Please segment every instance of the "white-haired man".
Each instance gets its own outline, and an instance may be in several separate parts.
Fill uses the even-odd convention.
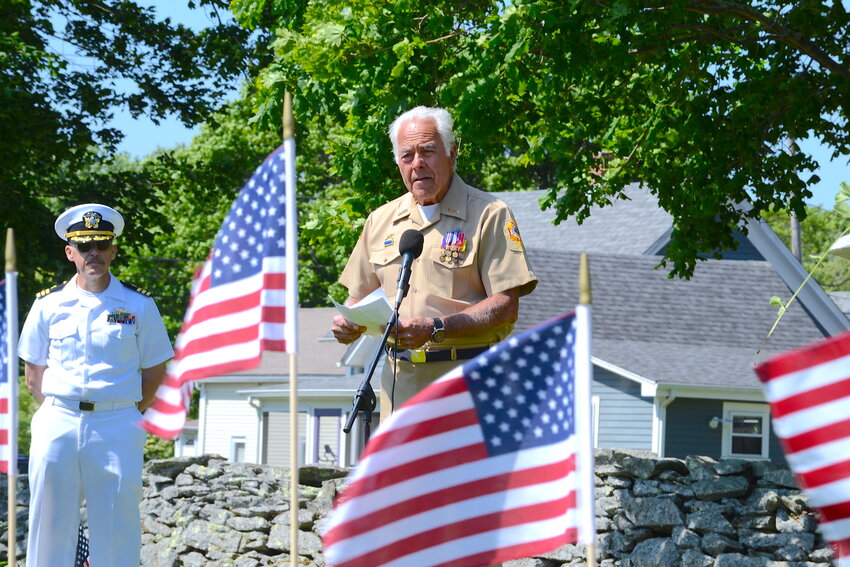
[[[390,412],[446,372],[504,339],[511,331],[518,314],[519,297],[531,292],[537,284],[511,211],[501,200],[465,184],[455,172],[458,150],[449,113],[442,108],[417,107],[397,117],[389,129],[396,161],[407,193],[375,210],[367,219],[362,234],[339,280],[349,291],[348,304],[354,304],[380,286],[389,298],[396,296],[401,259],[397,243],[404,232],[413,228],[424,236],[423,254],[412,263],[409,293],[400,308],[396,347],[389,347],[381,384],[381,419],[385,419]],[[331,329],[337,341],[347,344],[359,338],[366,329],[336,314]]]
[[[113,208],[98,204],[86,204],[70,208],[57,218],[54,229],[65,243],[66,258],[76,266],[76,276],[39,294],[25,322],[20,338],[19,355],[25,362],[26,385],[41,404],[32,419],[29,471],[30,497],[27,561],[28,567],[72,567],[83,497],[88,513],[91,564],[115,567],[139,567],[141,536],[139,504],[142,496],[142,471],[145,434],[140,425],[142,411],[152,400],[173,351],[157,307],[147,292],[115,278],[108,270],[118,251],[112,240],[123,231],[124,218]]]

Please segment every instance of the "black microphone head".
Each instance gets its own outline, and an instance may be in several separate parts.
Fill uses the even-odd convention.
[[[413,258],[418,258],[422,253],[424,242],[424,237],[419,231],[412,229],[407,229],[402,235],[399,242],[399,252],[403,255],[407,253],[411,254]]]

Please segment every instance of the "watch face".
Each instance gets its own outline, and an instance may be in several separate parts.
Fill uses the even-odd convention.
[[[431,338],[432,342],[442,342],[445,338],[445,332],[444,327],[442,321],[438,318],[434,318],[434,330],[432,331]]]

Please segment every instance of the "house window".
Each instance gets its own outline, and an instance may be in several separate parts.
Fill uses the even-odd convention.
[[[728,402],[723,405],[723,417],[722,458],[769,459],[769,409],[767,404],[753,404]]]
[[[231,438],[231,449],[230,456],[231,454],[230,462],[245,462],[246,444],[246,438],[243,436],[235,436]]]
[[[340,460],[341,439],[340,438],[342,426],[341,421],[342,409],[315,409],[314,413],[312,459],[313,463],[339,464]]]

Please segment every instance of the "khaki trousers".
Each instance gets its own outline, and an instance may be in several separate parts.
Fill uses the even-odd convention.
[[[417,393],[454,368],[466,362],[465,360],[438,362],[420,363],[414,364],[408,361],[396,360],[387,355],[381,377],[380,400],[380,414],[382,423],[387,419],[393,410],[399,408]],[[393,370],[395,366],[396,372],[395,383],[393,379]]]

